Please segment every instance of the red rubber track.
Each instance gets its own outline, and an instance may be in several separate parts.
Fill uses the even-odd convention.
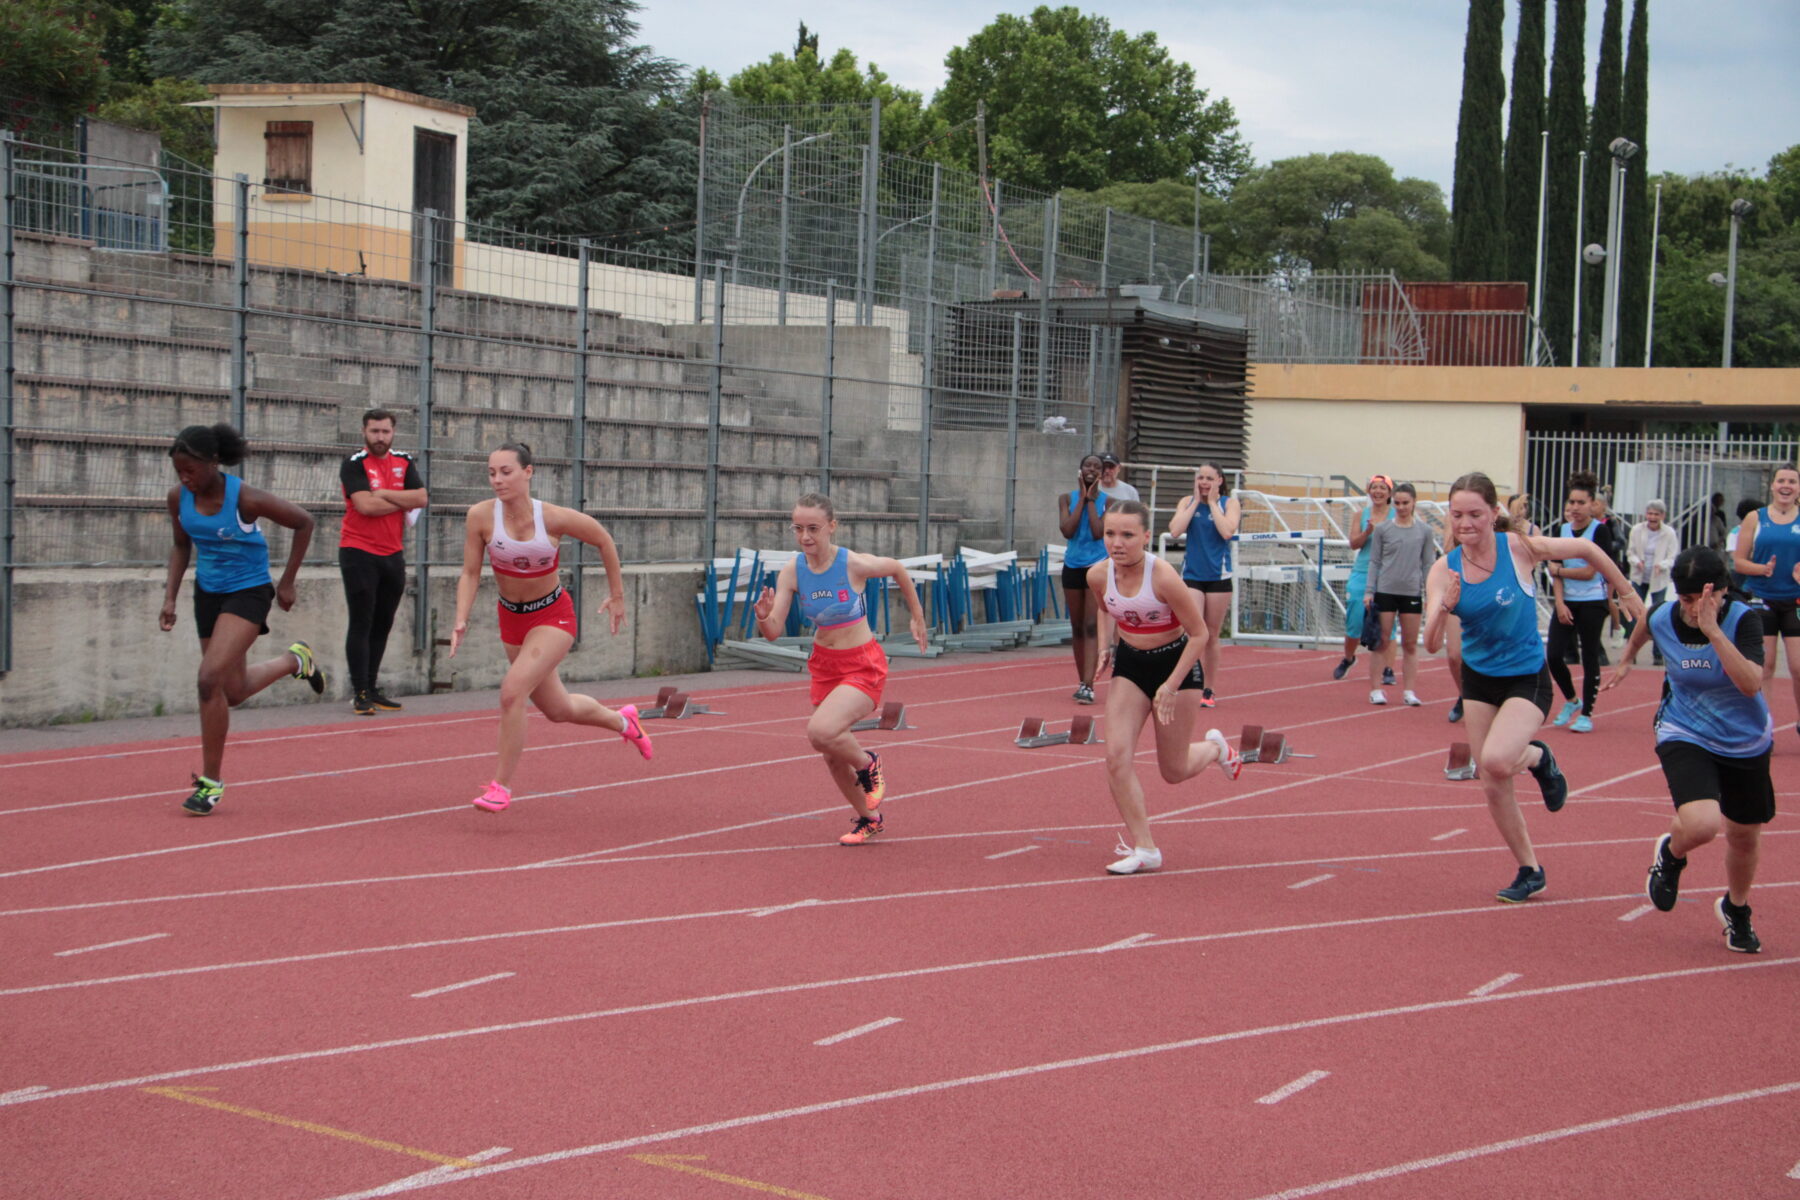
[[[850,814],[806,744],[804,678],[769,674],[724,689],[678,679],[723,714],[655,724],[651,764],[615,736],[534,720],[514,807],[492,816],[468,805],[492,769],[492,710],[244,732],[229,746],[227,799],[204,821],[180,813],[195,738],[0,757],[0,1108],[7,1196],[319,1198],[420,1193],[452,1197],[1009,1196],[1800,1196],[1800,868],[1782,818],[1767,828],[1753,903],[1763,954],[1728,954],[1711,908],[1724,882],[1722,842],[1696,851],[1674,913],[1644,912],[1643,871],[1670,809],[1649,731],[1661,673],[1642,669],[1602,700],[1593,734],[1546,731],[1576,792],[1561,814],[1545,813],[1527,776],[1520,790],[1549,889],[1521,907],[1493,901],[1514,870],[1475,785],[1444,780],[1449,684],[1440,662],[1422,668],[1423,709],[1371,708],[1359,681],[1329,682],[1334,655],[1227,647],[1213,725],[1277,728],[1307,757],[1164,785],[1145,736],[1138,759],[1166,868],[1131,879],[1105,875],[1119,823],[1106,790],[1103,745],[1018,750],[1011,736],[1027,714],[1064,720],[1075,711],[1067,651],[964,656],[901,665],[889,683],[916,730],[865,735],[887,762],[886,834],[866,848],[836,846]],[[1777,805],[1800,803],[1794,715],[1777,695]]]

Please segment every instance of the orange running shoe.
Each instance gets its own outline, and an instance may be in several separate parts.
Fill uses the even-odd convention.
[[[638,708],[634,705],[625,705],[619,711],[624,723],[620,736],[634,745],[645,760],[651,759],[653,755],[651,740],[646,732],[642,729],[638,716]]]
[[[496,813],[505,810],[511,803],[512,795],[509,789],[497,782],[491,781],[473,803],[477,808]]]
[[[884,776],[879,756],[875,752],[865,751],[870,759],[868,765],[856,772],[856,782],[868,799],[868,805],[872,810],[880,804],[885,794]]]
[[[851,846],[864,844],[872,840],[883,831],[883,816],[878,812],[866,817],[860,815],[855,822],[851,831],[840,837],[839,844],[847,846]]]

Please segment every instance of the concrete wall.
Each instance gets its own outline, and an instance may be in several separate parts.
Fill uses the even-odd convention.
[[[0,722],[8,726],[194,711],[199,648],[192,621],[192,574],[182,587],[177,628],[166,635],[156,628],[163,590],[162,571],[85,569],[77,571],[24,571],[16,576],[15,668],[0,680]],[[604,621],[592,615],[607,592],[603,570],[587,571],[582,640],[563,665],[562,677],[569,682],[705,670],[706,658],[693,605],[701,573],[689,566],[627,567],[628,624],[616,638],[607,634]],[[497,634],[493,581],[485,576],[470,621],[470,636],[453,661],[445,647],[433,645],[424,657],[412,654],[414,605],[411,590],[400,606],[382,670],[383,687],[397,696],[427,692],[433,679],[453,681],[455,691],[497,687],[508,665]],[[298,603],[292,612],[271,611],[270,634],[255,642],[249,660],[274,656],[297,638],[313,644],[331,682],[327,697],[335,702],[348,698],[343,655],[345,616],[341,579],[335,570],[309,567],[300,574]],[[455,617],[455,571],[433,572],[432,613],[435,634],[447,638]],[[310,689],[295,681],[280,681],[249,702],[254,705],[316,702]]]

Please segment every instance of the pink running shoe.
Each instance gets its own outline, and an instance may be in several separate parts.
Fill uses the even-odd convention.
[[[492,812],[501,812],[510,805],[512,798],[510,790],[497,782],[491,781],[480,796],[473,801],[474,807]]]
[[[634,745],[645,760],[650,760],[654,754],[650,737],[642,728],[638,718],[637,706],[628,704],[622,707],[619,711],[624,723],[624,727],[621,732],[621,737]]]
[[[1243,765],[1242,756],[1229,742],[1218,729],[1210,729],[1205,736],[1205,740],[1219,746],[1220,756],[1217,761],[1217,765],[1231,780],[1239,779]]]

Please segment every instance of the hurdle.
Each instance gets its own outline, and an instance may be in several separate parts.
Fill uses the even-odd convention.
[[[660,689],[654,706],[640,709],[637,715],[640,720],[653,719],[668,719],[683,720],[700,715],[724,715],[721,710],[715,710],[705,704],[694,701],[689,694],[676,687],[666,685]]]
[[[1063,744],[1092,745],[1101,744],[1102,740],[1098,735],[1095,717],[1086,715],[1072,717],[1068,730],[1045,732],[1045,718],[1031,717],[1025,718],[1021,723],[1015,742],[1018,747],[1031,749]]]
[[[916,728],[907,722],[905,704],[891,701],[885,703],[879,715],[869,717],[856,722],[850,727],[852,731],[883,731],[908,730]]]
[[[1456,781],[1475,780],[1478,776],[1478,768],[1473,759],[1470,743],[1458,742],[1451,744],[1444,769],[1445,779]]]

